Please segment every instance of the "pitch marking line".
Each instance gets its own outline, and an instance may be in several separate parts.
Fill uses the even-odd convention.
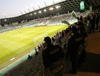
[[[10,58],[10,61],[14,60],[15,58],[14,56],[11,60]]]

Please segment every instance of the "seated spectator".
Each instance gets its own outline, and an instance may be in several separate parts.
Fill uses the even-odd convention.
[[[32,58],[32,56],[28,55],[28,58],[26,59],[31,60]]]
[[[35,55],[38,55],[38,52],[35,46]]]
[[[39,44],[38,47],[39,53],[41,50],[41,48]]]

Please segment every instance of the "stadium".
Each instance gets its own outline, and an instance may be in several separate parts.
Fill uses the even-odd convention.
[[[44,45],[44,38],[48,36],[51,38],[55,37],[58,34],[60,34],[67,29],[68,29],[68,32],[66,33],[70,33],[69,28],[75,24],[73,23],[77,23],[78,21],[77,17],[78,18],[80,18],[81,15],[84,19],[85,18],[90,14],[91,14],[92,10],[96,10],[96,9],[100,10],[100,1],[98,0],[62,0],[58,2],[56,2],[53,0],[52,0],[53,4],[51,5],[47,5],[45,0],[44,5],[46,6],[41,8],[38,4],[39,9],[37,9],[33,11],[28,11],[30,12],[23,14],[21,11],[21,15],[14,17],[6,18],[8,17],[2,18],[0,20],[0,76],[43,76],[41,75],[36,75],[43,69],[42,56],[42,52],[44,48],[40,51],[38,50],[38,54],[39,53],[36,57],[35,52],[35,47],[38,49],[38,46],[43,45]],[[68,34],[64,34],[64,36],[61,40],[62,44],[56,43],[54,44],[59,44],[63,49],[67,46],[63,46],[68,43],[68,39],[69,35]],[[30,61],[28,61],[28,55],[30,55],[32,56],[32,60]],[[97,71],[98,75],[98,76],[100,75],[100,71]],[[86,27],[88,33],[88,29],[91,29],[87,27],[89,26]],[[80,74],[81,75],[76,75],[78,76],[82,75]],[[66,52],[65,49],[64,52]],[[90,74],[87,75],[90,76]],[[67,75],[62,75],[65,76]],[[70,74],[69,76],[71,76]],[[100,56],[99,57],[100,59]]]

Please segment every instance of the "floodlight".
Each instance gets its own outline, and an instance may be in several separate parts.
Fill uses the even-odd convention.
[[[36,12],[33,13],[36,14]]]
[[[44,13],[45,12],[48,10],[44,9]]]
[[[51,7],[50,6],[49,10],[53,10],[55,8]]]
[[[4,19],[5,23],[7,20],[8,19]]]
[[[32,16],[32,13],[29,15]]]
[[[25,16],[28,17],[28,15]]]
[[[57,9],[59,9],[61,7],[57,5],[56,8]]]
[[[41,13],[41,11],[37,12],[40,13]]]

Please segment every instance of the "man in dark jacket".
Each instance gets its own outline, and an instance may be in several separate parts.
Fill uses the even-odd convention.
[[[85,60],[86,53],[85,49],[87,41],[86,43],[85,39],[87,38],[87,34],[85,30],[84,24],[81,22],[79,22],[77,26],[78,30],[78,31],[81,35],[82,36],[83,48],[80,59],[79,60],[79,64],[78,64],[80,68],[82,62],[86,61]]]
[[[50,37],[45,37],[44,39],[45,43],[47,46],[47,48],[43,50],[42,55],[43,63],[45,68],[50,68],[51,64],[52,64],[60,60],[61,59],[63,59],[64,55],[64,53],[62,49],[59,45],[55,45],[51,44],[51,40]],[[59,76],[59,75],[58,74],[58,76]]]
[[[69,72],[73,74],[77,73],[76,62],[77,64],[77,59],[80,54],[82,50],[79,50],[79,48],[81,48],[83,46],[82,41],[82,37],[78,32],[77,34],[77,29],[74,25],[72,28],[72,33],[70,39],[69,38],[68,43],[66,55],[67,60],[69,57],[72,64],[72,70]]]
[[[96,14],[96,30],[98,30],[98,26],[99,20],[99,16],[100,15]]]
[[[96,15],[92,14],[91,19],[90,23],[91,22],[90,34],[92,31],[92,29],[94,33],[95,27],[95,16]]]

